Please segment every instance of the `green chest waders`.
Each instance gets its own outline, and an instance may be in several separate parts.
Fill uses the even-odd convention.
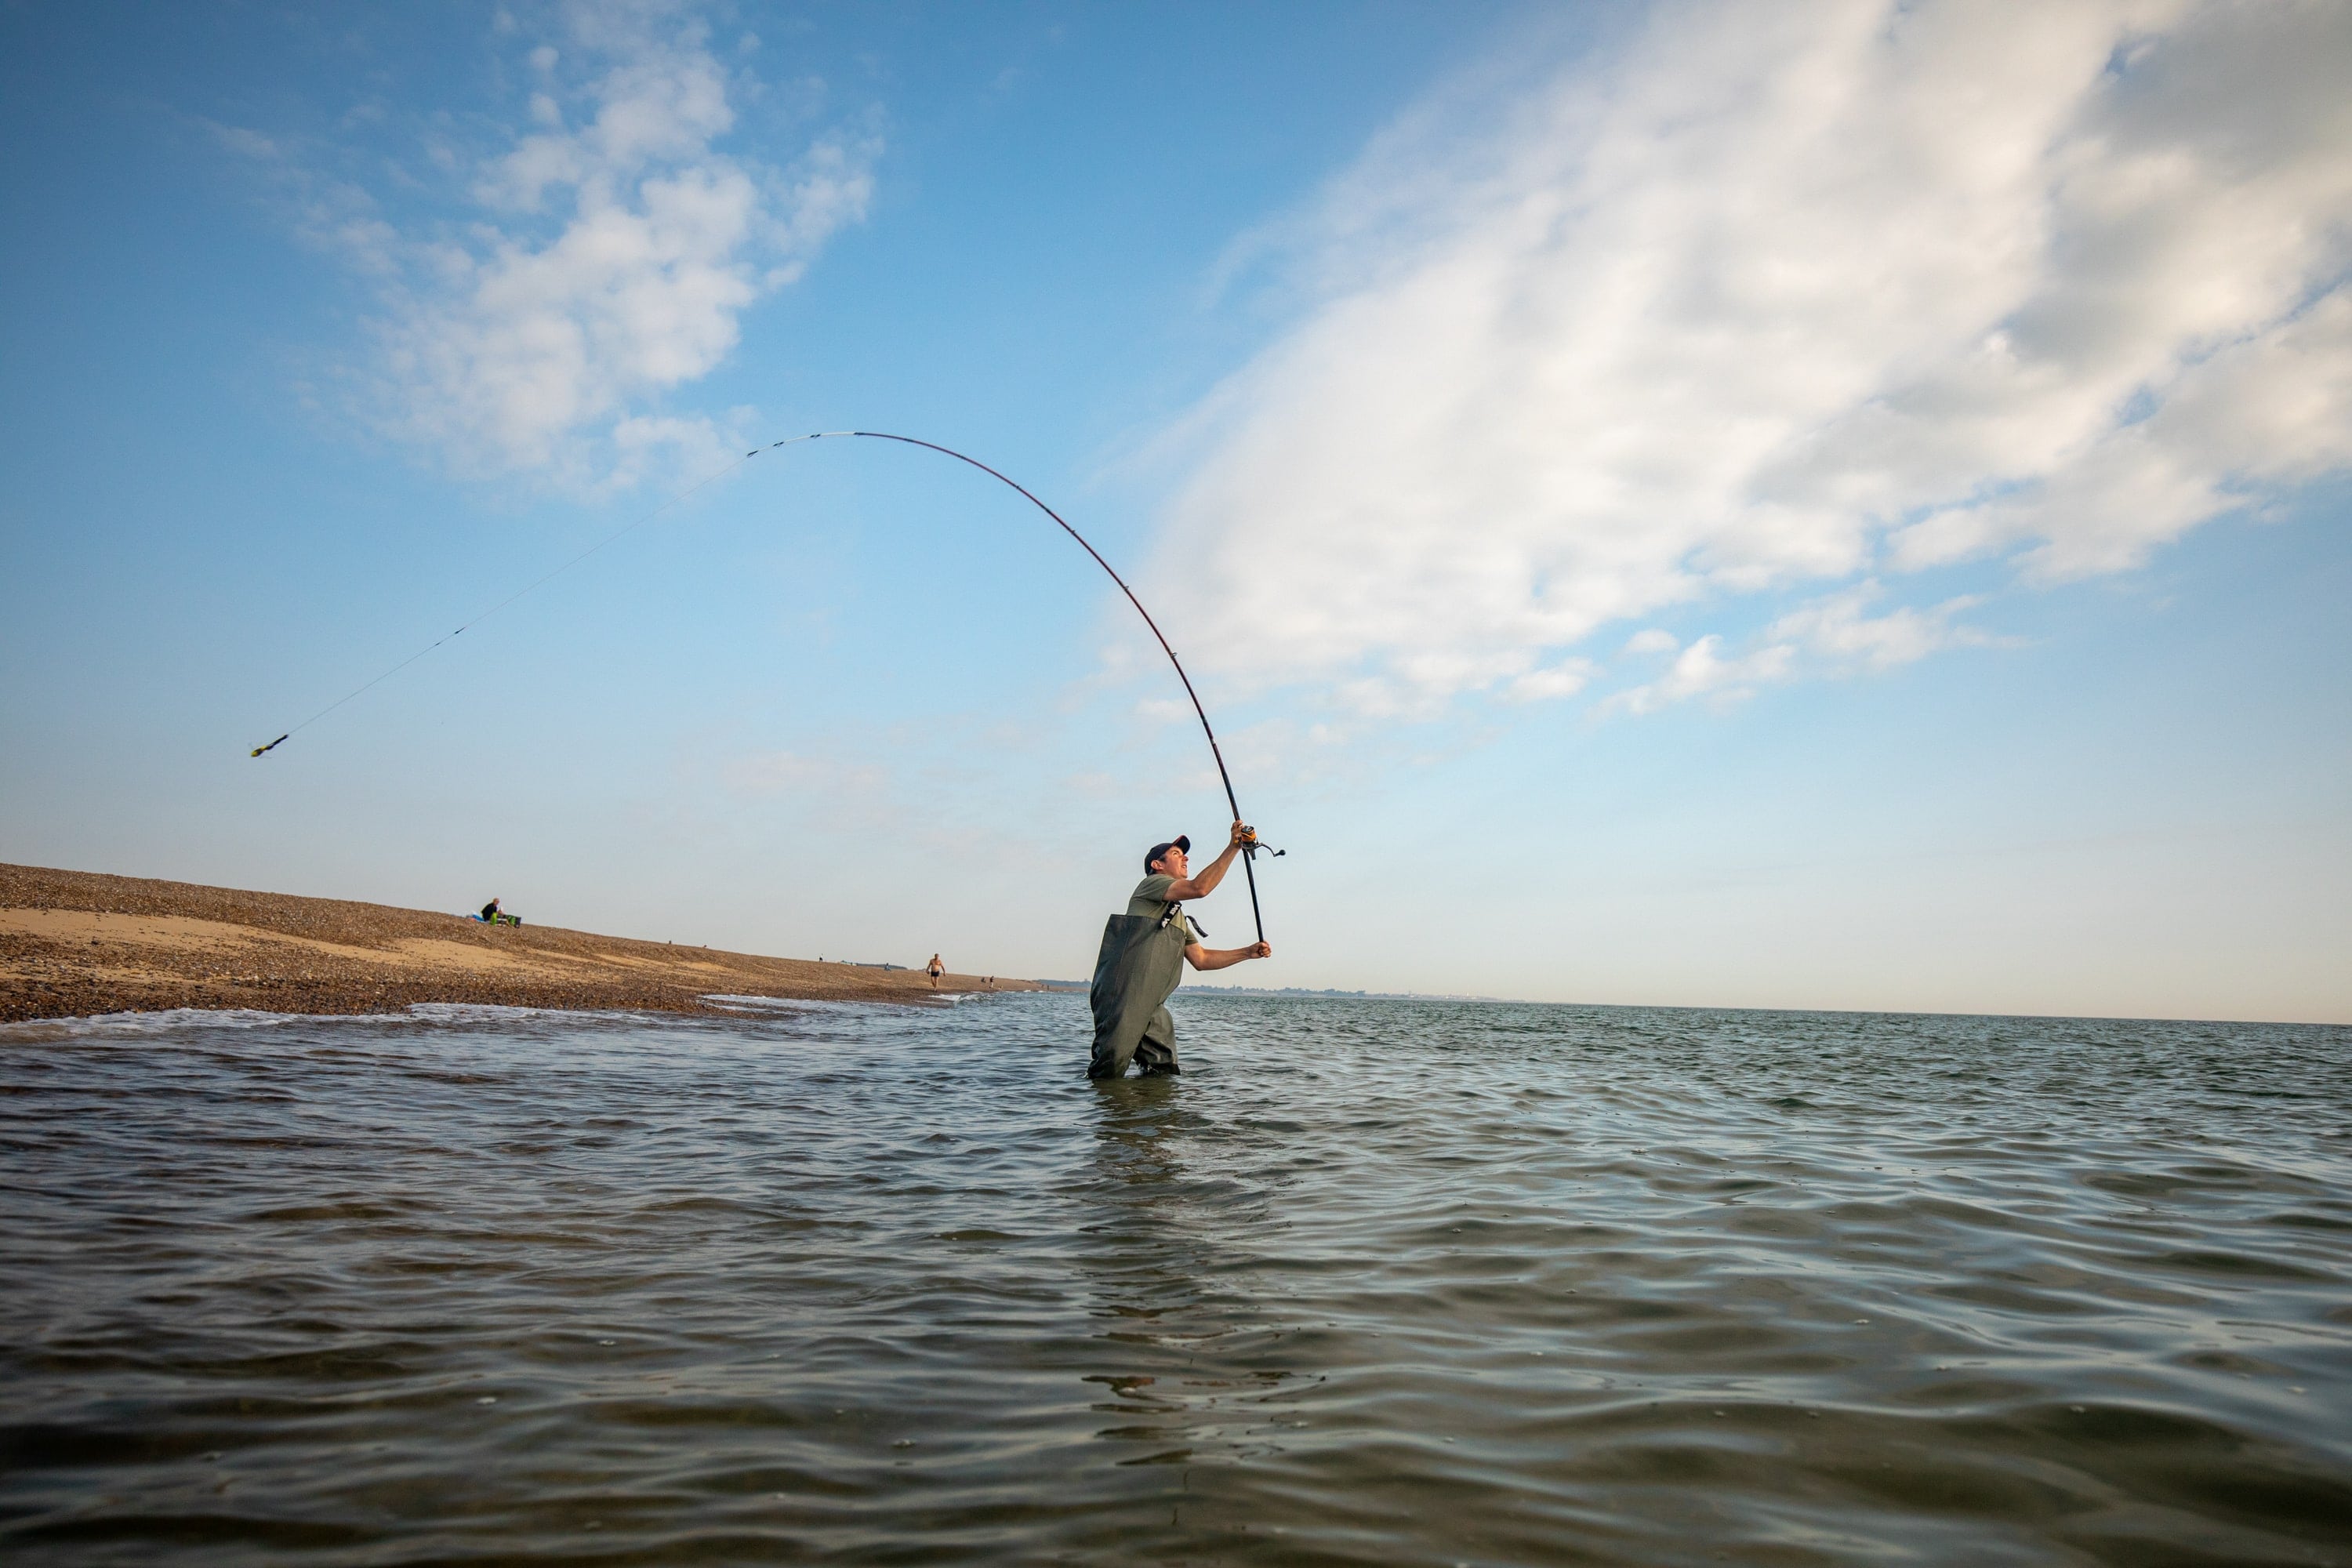
[[[1180,982],[1183,951],[1192,938],[1172,908],[1161,916],[1113,915],[1108,920],[1089,994],[1096,1027],[1088,1076],[1097,1079],[1119,1079],[1134,1060],[1145,1074],[1177,1072],[1172,1020],[1163,1005]]]

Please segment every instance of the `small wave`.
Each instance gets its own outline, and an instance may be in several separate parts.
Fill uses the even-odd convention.
[[[365,1015],[321,1016],[247,1009],[173,1008],[149,1012],[128,1012],[0,1024],[0,1040],[45,1041],[77,1038],[145,1038],[181,1033],[198,1028],[254,1029],[323,1022],[373,1022],[401,1021],[402,1015]]]
[[[507,1027],[556,1020],[573,1022],[608,1018],[640,1026],[646,1021],[673,1018],[673,1015],[608,1010],[570,1010],[491,1004],[457,1003],[416,1003],[399,1012],[352,1014],[284,1013],[255,1009],[172,1008],[0,1023],[0,1041],[35,1042],[99,1038],[149,1039],[201,1031],[244,1030],[293,1026],[374,1026],[423,1024],[472,1027]]]
[[[807,1013],[863,1014],[897,1005],[865,1001],[786,998],[749,994],[708,994],[698,996],[697,1000],[714,1006],[750,1013],[785,1016]]]
[[[471,1025],[500,1025],[556,1019],[568,1020],[598,1017],[625,1017],[638,1019],[660,1015],[607,1010],[575,1010],[494,1004],[427,1002],[411,1005],[404,1015],[373,1016],[378,1022],[389,1016],[395,1021],[422,1021],[439,1024]]]

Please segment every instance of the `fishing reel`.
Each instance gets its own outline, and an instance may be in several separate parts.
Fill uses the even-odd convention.
[[[1255,827],[1245,825],[1243,828],[1240,847],[1244,856],[1254,861],[1255,854],[1262,850],[1274,858],[1282,858],[1286,852],[1263,844],[1259,839]]]

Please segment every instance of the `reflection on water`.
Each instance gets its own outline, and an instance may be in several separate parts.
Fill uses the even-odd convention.
[[[0,1545],[11,1562],[872,1562],[2352,1563],[2352,1030],[1186,997],[1186,1077],[1089,1084],[1079,998],[1010,995],[953,1009],[749,1008],[741,1019],[597,1019],[470,1008],[346,1022],[193,1016],[0,1030]]]

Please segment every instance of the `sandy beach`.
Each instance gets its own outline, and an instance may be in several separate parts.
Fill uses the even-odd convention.
[[[791,999],[915,1001],[935,994],[921,972],[745,954],[536,926],[489,928],[456,914],[83,872],[0,864],[0,1021],[178,1008],[244,1008],[334,1016],[394,1011],[419,1002],[460,1002],[597,1010],[710,1011],[704,995],[743,994]],[[982,976],[949,974],[940,991],[986,989]],[[994,990],[1041,990],[1034,983],[998,978]]]

